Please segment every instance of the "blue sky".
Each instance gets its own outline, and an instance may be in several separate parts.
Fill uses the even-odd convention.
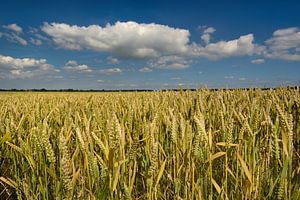
[[[93,1],[89,0],[83,1],[12,1],[1,1],[0,14],[0,88],[38,88],[59,89],[63,88],[86,89],[150,89],[177,88],[181,85],[193,88],[203,86],[211,88],[242,87],[271,87],[285,85],[299,85],[300,77],[300,3],[296,1],[173,1]]]

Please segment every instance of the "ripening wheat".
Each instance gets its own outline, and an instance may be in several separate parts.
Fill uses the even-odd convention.
[[[283,88],[270,90],[227,90],[213,91],[202,89],[198,91],[120,93],[9,93],[0,93],[0,199],[187,199],[300,199],[300,90]]]

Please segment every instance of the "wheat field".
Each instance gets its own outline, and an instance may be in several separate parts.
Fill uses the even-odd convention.
[[[268,90],[253,89],[249,90],[224,90],[214,91],[203,89],[196,91],[77,93],[1,92],[0,98],[0,199],[154,199],[296,199],[300,198],[300,88],[279,88]]]

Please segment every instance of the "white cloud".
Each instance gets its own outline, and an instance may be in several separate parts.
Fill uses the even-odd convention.
[[[61,23],[52,23],[50,24],[46,23],[42,26],[42,30],[51,37],[56,44],[62,48],[76,50],[89,49],[101,52],[109,52],[120,57],[143,58],[155,58],[164,55],[179,54],[183,54],[187,52],[189,47],[188,44],[190,35],[189,31],[184,29],[174,28],[168,26],[152,23],[150,24],[138,23],[130,21],[128,22],[117,22],[113,25],[107,24],[104,28],[98,25],[82,26],[70,25]]]
[[[13,39],[11,40],[25,46],[28,44],[26,40],[15,34],[12,34],[10,38]]]
[[[266,61],[263,59],[254,59],[256,60],[252,60],[251,63],[254,64],[262,64]]]
[[[88,66],[84,64],[81,65],[76,62],[76,61],[71,60],[67,62],[63,68],[66,71],[71,72],[86,73],[90,73],[94,71]]]
[[[99,83],[104,83],[106,81],[102,80],[100,80],[100,79],[96,81]]]
[[[40,33],[39,29],[35,28],[29,27],[29,29],[28,33],[31,35],[30,40],[31,43],[37,46],[39,46],[43,44],[43,42],[47,41],[48,43],[49,39],[48,38],[40,34]]]
[[[223,40],[211,43],[211,36],[217,29],[205,26],[201,27],[202,33],[201,39],[204,41],[204,45],[194,43],[190,41],[190,34],[188,30],[152,23],[148,24],[129,21],[127,22],[117,22],[114,24],[108,24],[104,26],[95,25],[83,26],[72,25],[61,23],[45,23],[41,28],[44,33],[51,37],[54,43],[62,48],[74,50],[91,50],[101,52],[106,52],[112,54],[107,59],[107,63],[112,64],[119,64],[119,58],[133,58],[148,59],[153,67],[172,69],[182,69],[189,66],[189,62],[175,62],[163,63],[165,58],[181,58],[186,61],[195,58],[206,58],[213,60],[238,56],[246,56],[261,55],[267,58],[272,58],[300,61],[300,33],[299,29],[294,27],[275,31],[270,39],[265,42],[265,46],[254,43],[254,34],[243,35],[238,38],[227,41]],[[263,61],[252,61],[256,64]],[[19,40],[15,37],[14,40]]]
[[[11,34],[7,33],[2,33],[2,37],[4,36],[8,41],[21,44],[21,45],[26,46],[28,44],[27,41],[18,35],[14,33],[9,33]]]
[[[237,80],[241,81],[245,81],[247,79],[245,77],[241,77]]]
[[[34,34],[36,38],[40,39],[41,40],[48,41],[50,40],[46,37],[38,33],[37,33],[35,34]]]
[[[14,23],[15,24],[11,24],[5,25],[3,27],[9,30],[16,32],[18,34],[22,33],[23,31],[21,27]]]
[[[35,45],[38,46],[42,45],[43,44],[41,40],[39,39],[30,38],[30,42]]]
[[[182,78],[180,77],[173,77],[169,79],[173,80],[182,80]]]
[[[298,32],[298,28],[294,27],[289,27],[291,28],[280,29],[276,30],[273,34],[273,36],[281,36],[292,35],[296,32]]]
[[[206,28],[203,32],[204,34],[209,33],[213,33],[217,30],[216,29],[212,27],[210,27]]]
[[[202,40],[207,44],[210,42],[211,34],[215,32],[216,31],[213,27],[210,27],[206,28],[203,32],[203,33],[201,37]]]
[[[54,79],[64,79],[64,76],[53,76]]]
[[[40,35],[39,29],[30,27],[30,31],[28,33],[32,34],[35,38],[43,41],[49,41],[49,39],[43,35],[41,33]]]
[[[224,76],[224,79],[234,79],[234,76]]]
[[[140,69],[139,68],[139,72],[152,72],[153,70],[149,67],[144,67]]]
[[[184,58],[184,57],[172,55],[173,56],[163,56],[153,61],[151,61],[150,60],[149,65],[154,68],[167,69],[184,69],[189,67],[191,63],[191,61]]]
[[[109,68],[99,69],[92,68],[89,66],[85,64],[79,64],[75,61],[74,60],[70,60],[64,65],[63,69],[68,72],[83,73],[89,73],[110,75],[117,74],[121,73],[123,71],[119,68]]]
[[[119,64],[119,60],[116,58],[110,56],[108,57],[107,58],[107,63],[110,64]]]
[[[5,75],[6,78],[12,78],[10,79],[20,78],[24,79],[27,78],[31,78],[38,77],[51,73],[59,72],[59,70],[55,69],[53,65],[49,64],[48,64],[46,59],[39,59],[39,60],[31,58],[15,58],[8,56],[0,55],[0,72]]]
[[[210,43],[205,46],[198,45],[194,43],[192,46],[192,51],[191,53],[196,56],[203,57],[214,60],[228,57],[237,56],[243,56],[247,55],[250,56],[256,54],[261,54],[264,49],[264,47],[253,43],[254,39],[254,38],[253,34],[247,34],[249,35],[245,35],[241,36],[237,39],[232,40],[228,41],[221,41],[214,43]]]
[[[265,57],[270,58],[276,59],[280,59],[292,61],[300,61],[300,50],[299,52],[300,44],[300,31],[299,29],[295,27],[290,27],[292,28],[281,29],[277,30],[274,32],[272,37],[265,42],[267,46],[268,47],[266,52],[265,53]]]
[[[122,72],[123,71],[119,68],[106,68],[108,69],[103,69],[99,70],[99,73],[103,74],[108,75],[118,74]]]

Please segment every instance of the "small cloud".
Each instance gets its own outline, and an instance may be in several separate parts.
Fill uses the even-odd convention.
[[[150,72],[154,71],[150,68],[148,67],[144,67],[140,69],[139,68],[139,72],[146,72],[144,73],[148,72]]]
[[[234,76],[224,76],[224,79],[234,79]]]
[[[263,59],[254,59],[256,60],[252,60],[251,63],[254,64],[261,64],[265,62],[265,60]]]
[[[217,30],[216,29],[212,27],[210,27],[206,28],[203,32],[204,33],[213,33]]]
[[[204,30],[202,35],[201,38],[205,43],[206,44],[208,44],[209,43],[211,38],[211,34],[212,34],[217,30],[212,27],[209,27]]]
[[[39,29],[33,27],[29,27],[29,29],[28,33],[32,33],[32,34],[40,32],[39,31]]]
[[[38,46],[42,45],[43,44],[41,40],[39,39],[30,38],[30,42],[35,45]]]
[[[38,46],[43,44],[43,40],[45,43],[45,41],[49,42],[49,39],[41,34],[39,31],[39,29],[35,28],[29,27],[29,29],[28,33],[33,36],[30,38],[30,42],[33,44]]]
[[[22,38],[21,37],[14,34],[12,35],[12,39],[18,43],[19,43],[24,46],[26,46],[28,44],[26,40]]]
[[[203,72],[201,71],[199,71],[198,74],[203,74]]]
[[[191,54],[192,54],[199,57],[203,57],[207,58],[211,60],[216,60],[229,57],[238,56],[246,56],[246,55],[250,56],[256,54],[258,55],[262,53],[265,49],[265,47],[254,43],[254,35],[252,34],[246,34],[248,35],[243,35],[241,36],[237,39],[225,41],[221,41],[214,43],[209,43],[204,46],[195,43],[191,45]]]
[[[184,57],[172,55],[173,56],[164,56],[160,57],[156,60],[151,62],[149,62],[149,65],[154,68],[167,69],[184,69],[189,67],[192,62],[191,60],[186,60]]]
[[[47,78],[52,79],[64,79],[64,76],[58,75],[56,76],[51,75],[47,76]]]
[[[79,65],[76,61],[71,60],[67,62],[63,68],[66,71],[71,72],[86,73],[90,73],[94,71],[88,66],[83,64],[81,65]]]
[[[9,30],[16,32],[18,34],[22,33],[23,31],[21,27],[14,23],[15,24],[11,24],[5,25],[3,27]]]
[[[22,79],[39,78],[45,75],[52,74],[60,71],[57,69],[52,65],[48,63],[46,59],[23,58],[16,58],[9,56],[0,55],[0,68],[3,75],[7,78],[11,79],[15,79],[19,78]]]
[[[100,80],[100,79],[96,81],[99,83],[104,83],[106,81],[102,80]]]
[[[281,29],[277,30],[274,32],[272,37],[266,41],[265,42],[267,46],[267,49],[264,54],[266,58],[279,59],[293,61],[300,61],[300,52],[296,49],[300,49],[300,29],[296,27],[291,27],[289,28]]]
[[[169,79],[173,80],[182,80],[182,78],[180,77],[173,77]]]
[[[64,79],[64,76],[53,76],[54,79]]]
[[[245,81],[247,79],[245,77],[241,77],[237,79],[240,81]]]
[[[35,37],[41,40],[48,41],[50,40],[45,36],[42,35],[38,33],[37,34],[36,32]]]
[[[111,57],[107,57],[107,63],[110,64],[119,64],[119,60],[116,58],[109,56]]]
[[[1,33],[1,37],[5,37],[8,41],[15,43],[18,43],[24,46],[26,46],[28,44],[27,41],[15,33]]]
[[[106,68],[108,69],[103,69],[99,70],[99,73],[107,75],[118,74],[122,72],[123,71],[119,68]]]

